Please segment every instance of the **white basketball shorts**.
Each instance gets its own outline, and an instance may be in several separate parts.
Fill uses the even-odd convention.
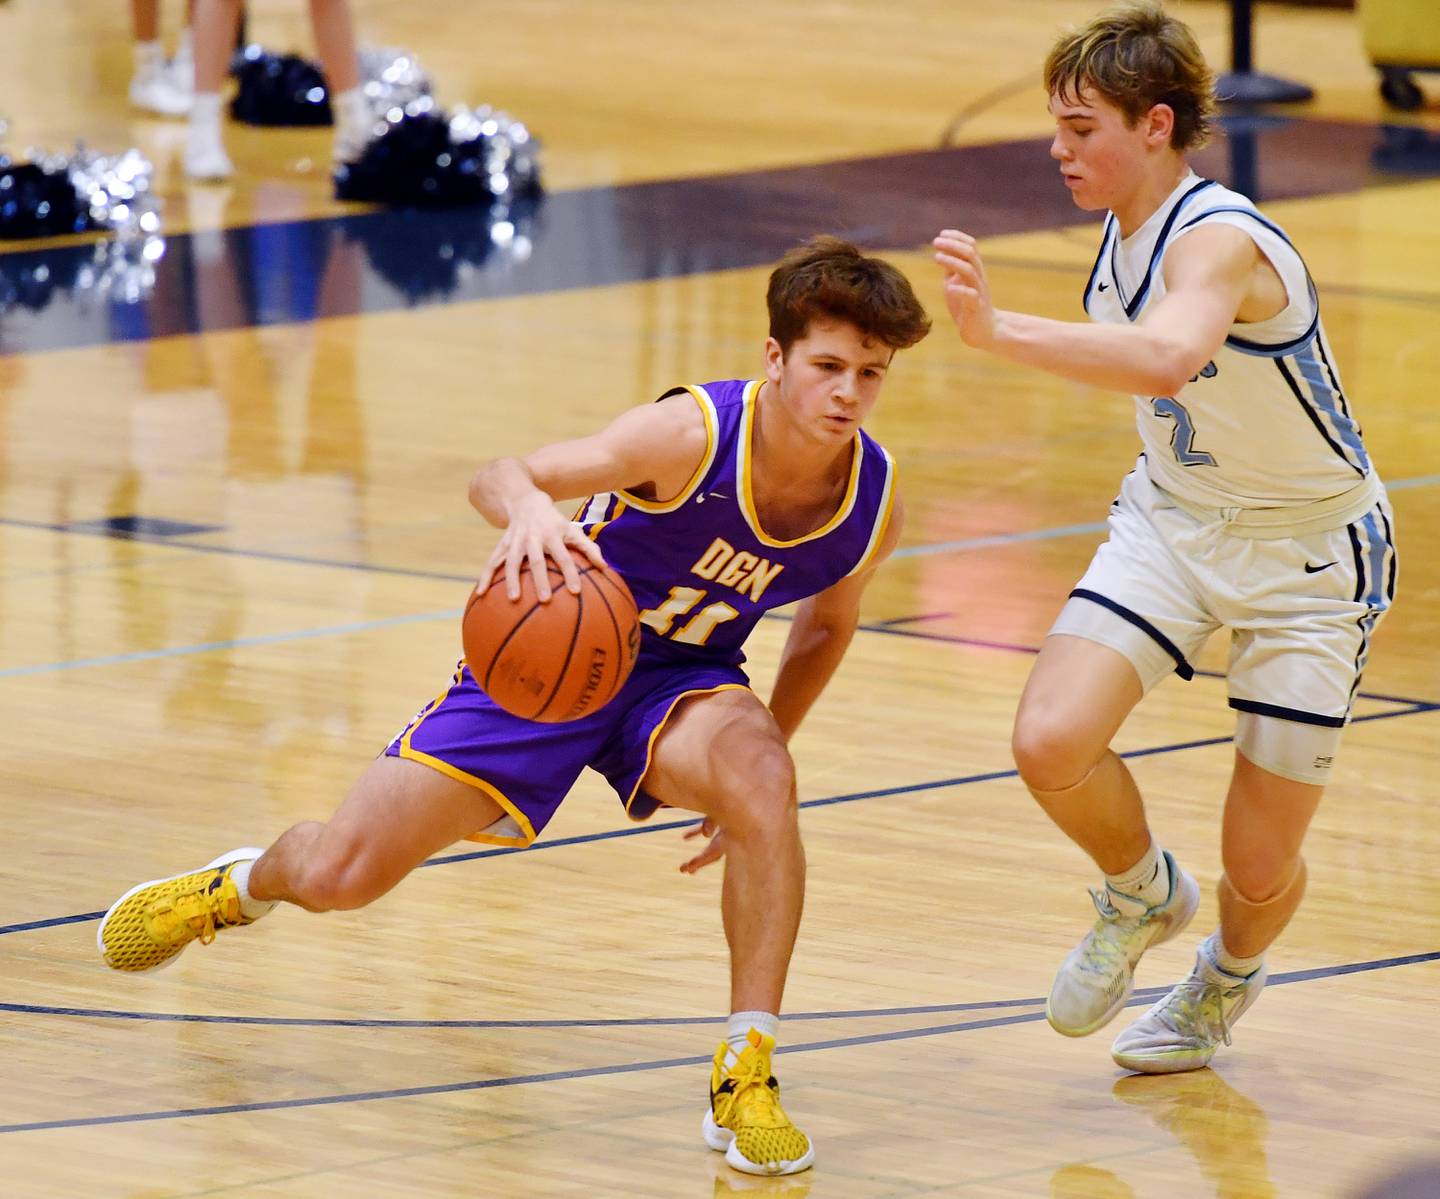
[[[1142,458],[1110,510],[1107,541],[1099,548],[1050,632],[1082,637],[1117,650],[1134,665],[1146,692],[1172,671],[1186,680],[1194,675],[1191,659],[1218,628],[1230,629],[1229,705],[1238,711],[1237,746],[1258,766],[1299,782],[1325,783],[1369,653],[1372,633],[1393,599],[1397,566],[1391,510],[1384,496],[1360,519],[1330,531],[1293,538],[1267,539],[1235,535],[1222,521],[1204,522],[1183,509],[1150,482]]]

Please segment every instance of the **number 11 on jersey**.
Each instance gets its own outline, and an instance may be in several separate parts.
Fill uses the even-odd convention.
[[[670,630],[675,620],[691,611],[706,594],[705,590],[681,586],[671,587],[669,598],[660,604],[639,614],[639,622],[678,643],[703,646],[717,625],[735,618],[740,614],[730,605],[722,601],[711,603],[702,609],[682,627],[672,634]]]

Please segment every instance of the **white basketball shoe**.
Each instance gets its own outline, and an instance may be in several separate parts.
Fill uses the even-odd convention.
[[[1199,948],[1193,972],[1119,1035],[1112,1046],[1112,1057],[1121,1067],[1143,1073],[1156,1074],[1195,1070],[1208,1065],[1220,1044],[1230,1045],[1232,1027],[1259,996],[1266,983],[1269,971],[1264,964],[1251,976],[1240,978],[1226,973],[1215,963],[1213,943],[1217,934],[1212,934]]]
[[[1090,892],[1100,917],[1091,930],[1062,962],[1051,988],[1045,1014],[1052,1028],[1066,1036],[1077,1037],[1091,1034],[1109,1022],[1127,1002],[1133,990],[1133,969],[1146,949],[1174,938],[1188,925],[1199,905],[1199,886],[1191,875],[1181,869],[1167,850],[1164,854],[1170,877],[1170,892],[1165,902],[1149,908],[1142,901],[1105,887]]]

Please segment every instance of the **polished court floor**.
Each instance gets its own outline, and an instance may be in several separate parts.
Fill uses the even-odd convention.
[[[944,222],[981,233],[998,303],[1077,320],[1098,226],[1072,210],[1050,162],[1038,67],[1057,29],[1093,11],[1084,0],[690,5],[562,0],[426,7],[360,0],[363,40],[418,52],[443,103],[497,103],[544,139],[548,197],[498,244],[479,215],[381,213],[328,198],[325,131],[231,129],[236,182],[192,188],[177,173],[183,128],[127,109],[128,36],[119,4],[0,5],[0,106],[10,145],[139,147],[155,161],[166,237],[151,289],[133,304],[78,285],[91,242],[0,246],[0,998],[0,1192],[7,1196],[720,1196],[1351,1197],[1395,1167],[1440,1153],[1440,1050],[1431,1034],[1440,969],[1440,338],[1440,108],[1401,118],[1382,108],[1353,13],[1260,5],[1260,65],[1316,86],[1313,103],[1230,125],[1199,166],[1252,187],[1307,255],[1347,386],[1393,498],[1402,563],[1398,603],[1378,634],[1339,770],[1307,843],[1311,894],[1271,959],[1272,985],[1210,1070],[1168,1078],[1125,1077],[1109,1060],[1107,1033],[1072,1043],[1043,1023],[1052,969],[1088,923],[1091,869],[1035,808],[1014,776],[1008,726],[1035,649],[1096,544],[1109,500],[1137,450],[1128,400],[1023,372],[967,352],[949,329],[924,242]],[[871,429],[896,455],[910,516],[901,549],[876,580],[847,663],[795,741],[811,880],[777,1063],[789,1110],[817,1141],[816,1170],[789,1180],[740,1177],[699,1141],[705,1076],[726,1000],[717,870],[687,879],[678,814],[631,826],[598,777],[587,777],[535,848],[519,853],[458,844],[368,911],[320,918],[286,910],[149,978],[109,973],[94,952],[97,916],[122,890],[327,813],[362,766],[444,682],[458,652],[458,609],[495,536],[467,509],[464,485],[477,462],[588,429],[674,385],[759,371],[767,265],[790,243],[819,229],[853,236],[906,269],[937,320],[932,337],[898,360]],[[1219,810],[1232,752],[1218,640],[1193,683],[1164,683],[1120,734],[1161,838],[1203,882],[1195,933],[1146,957],[1138,982],[1152,993],[1178,979],[1215,914]],[[300,4],[252,3],[251,36],[275,49],[310,47]],[[764,695],[787,629],[783,616],[761,623],[749,660]],[[1175,3],[1223,63],[1226,5]]]

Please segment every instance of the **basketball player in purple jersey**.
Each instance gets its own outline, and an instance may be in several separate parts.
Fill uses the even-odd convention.
[[[97,936],[106,964],[127,972],[165,967],[193,939],[208,945],[218,930],[252,923],[282,901],[316,912],[364,907],[457,838],[524,847],[538,837],[586,765],[606,776],[633,820],[666,805],[700,811],[710,843],[681,868],[689,873],[725,856],[721,909],[731,957],[731,1019],[714,1059],[703,1137],[737,1169],[752,1174],[793,1174],[813,1164],[814,1146],[783,1112],[771,1065],[782,995],[802,907],[806,866],[798,828],[795,770],[786,743],[836,670],[857,625],[860,594],[899,538],[902,516],[892,459],[859,427],[875,404],[895,350],[918,343],[930,325],[908,282],[894,268],[837,239],[821,237],[785,256],[770,277],[764,378],[676,388],[657,401],[628,411],[599,433],[482,466],[470,484],[471,504],[503,533],[485,573],[516,599],[521,568],[533,570],[539,598],[551,598],[545,558],[556,562],[572,592],[581,584],[568,546],[622,574],[641,609],[642,645],[633,673],[615,699],[595,714],[563,725],[534,723],[509,715],[488,700],[462,663],[442,697],[428,705],[368,768],[328,822],[302,822],[268,848],[232,850],[195,872],[140,885],[114,903]],[[764,611],[799,601],[768,708],[750,691],[741,646]],[[553,501],[586,496],[577,522],[565,521]]]

